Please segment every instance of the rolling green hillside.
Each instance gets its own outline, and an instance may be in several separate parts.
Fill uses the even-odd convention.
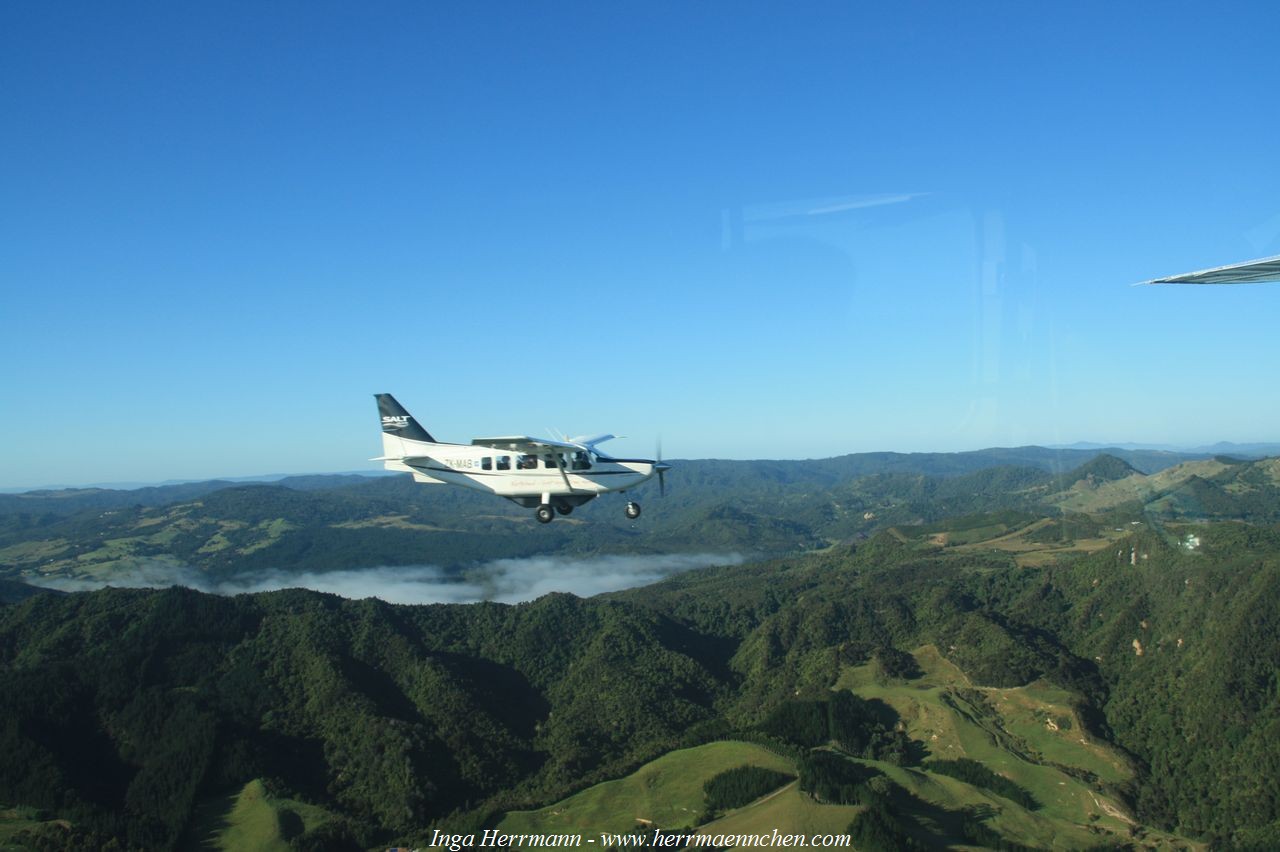
[[[1050,502],[1067,511],[1097,513],[1128,506],[1141,509],[1144,513],[1167,519],[1202,520],[1244,520],[1254,522],[1273,523],[1280,519],[1280,459],[1268,459],[1246,462],[1217,456],[1212,459],[1181,463],[1148,476],[1134,471],[1126,475],[1119,475],[1124,470],[1113,466],[1111,476],[1080,477],[1064,491],[1050,498]]]
[[[878,662],[847,667],[834,687],[891,706],[927,758],[908,766],[866,758],[851,761],[865,771],[892,781],[917,818],[908,834],[932,846],[975,843],[964,829],[965,820],[974,820],[1004,842],[1031,848],[1088,848],[1097,846],[1170,849],[1196,847],[1193,842],[1141,825],[1109,787],[1120,787],[1134,780],[1137,769],[1130,756],[1090,734],[1074,708],[1078,696],[1044,681],[1009,689],[975,687],[966,675],[929,645],[914,652],[911,678],[891,677]],[[538,810],[509,813],[497,826],[508,833],[576,833],[589,836],[661,829],[714,835],[787,833],[820,834],[845,832],[865,807],[806,794],[802,762],[749,743],[722,741],[667,754],[623,778],[602,783]],[[801,780],[707,820],[705,781],[739,765],[755,765],[801,775]],[[986,780],[965,781],[942,773],[940,766],[958,760],[977,760],[999,782],[994,793]],[[1016,790],[1021,797],[1012,801],[1007,790]]]

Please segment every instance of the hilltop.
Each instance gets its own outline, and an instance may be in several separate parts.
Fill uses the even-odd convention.
[[[1108,482],[1124,479],[1134,475],[1142,475],[1140,471],[1132,465],[1122,459],[1108,453],[1104,452],[1063,476],[1064,480],[1075,482],[1083,481],[1093,484]]]

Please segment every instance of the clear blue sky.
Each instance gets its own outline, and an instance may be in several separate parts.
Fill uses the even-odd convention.
[[[661,431],[668,457],[818,457],[867,450],[946,450],[1083,440],[1193,443],[1280,440],[1280,286],[1129,288],[1145,278],[1280,253],[1280,66],[1273,46],[1280,19],[1275,3],[545,3],[48,3],[0,5],[0,487],[358,469],[380,451],[372,393],[391,391],[437,436],[619,432],[618,449],[645,453]]]

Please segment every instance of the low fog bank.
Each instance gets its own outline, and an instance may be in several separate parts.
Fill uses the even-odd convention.
[[[373,597],[395,604],[466,603],[485,601],[516,603],[531,600],[552,592],[569,592],[582,597],[649,584],[670,575],[706,567],[741,564],[745,558],[738,554],[673,554],[633,556],[615,555],[578,558],[550,556],[496,560],[468,570],[461,580],[431,565],[382,567],[322,572],[265,571],[216,581],[190,566],[174,561],[157,560],[114,572],[110,578],[46,578],[30,580],[30,584],[63,591],[91,591],[107,587],[126,588],[160,588],[182,586],[209,593],[227,595],[301,588],[357,599]]]

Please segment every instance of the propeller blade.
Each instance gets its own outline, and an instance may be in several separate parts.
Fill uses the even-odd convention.
[[[656,448],[654,469],[658,475],[660,491],[660,496],[665,497],[665,473],[672,467],[662,461],[662,451],[661,438],[659,437]]]

